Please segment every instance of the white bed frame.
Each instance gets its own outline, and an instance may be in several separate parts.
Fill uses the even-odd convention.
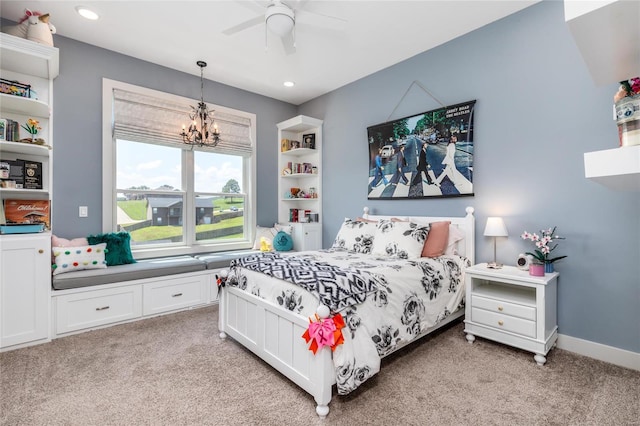
[[[309,349],[302,336],[308,326],[308,318],[283,309],[260,298],[230,286],[225,286],[220,293],[219,318],[220,337],[224,339],[228,335],[250,350],[300,387],[313,396],[317,404],[316,412],[322,419],[329,414],[329,403],[332,397],[332,387],[335,382],[335,373],[330,348],[324,347],[314,355]],[[466,217],[410,217],[422,222],[427,221],[431,222],[449,220],[465,233],[465,237],[456,247],[459,254],[467,257],[474,265],[475,243],[475,220],[472,207],[466,207]],[[420,334],[420,338],[464,315],[464,309],[460,309],[435,326]],[[364,208],[364,218],[377,219],[389,218],[398,216],[376,215],[369,214],[369,208]]]

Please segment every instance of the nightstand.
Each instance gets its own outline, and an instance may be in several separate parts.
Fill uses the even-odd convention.
[[[541,277],[530,276],[528,271],[523,271],[511,266],[505,266],[500,269],[491,269],[484,263],[467,268],[465,272],[466,278],[465,331],[467,340],[472,344],[477,336],[485,338],[535,353],[534,359],[540,365],[544,365],[548,351],[554,346],[557,339],[557,285],[558,273],[548,273]]]

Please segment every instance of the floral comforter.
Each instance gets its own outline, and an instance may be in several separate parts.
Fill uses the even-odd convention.
[[[330,270],[339,276],[358,277],[357,282],[366,282],[366,293],[357,297],[361,302],[353,304],[335,304],[333,312],[341,312],[347,326],[343,330],[345,342],[337,347],[333,354],[338,394],[348,394],[380,370],[380,358],[414,339],[423,332],[464,306],[464,268],[471,265],[467,258],[453,255],[434,258],[406,259],[389,258],[332,249],[284,254],[282,258],[289,258],[293,265],[305,265],[297,269],[305,274],[287,273],[276,267],[262,268],[248,266],[255,261],[233,262],[226,285],[234,286],[305,317],[313,317],[320,300],[331,307],[319,286],[309,285],[309,269]],[[297,280],[290,275],[303,275],[307,278],[302,286],[293,283]],[[265,277],[265,272],[274,278]]]

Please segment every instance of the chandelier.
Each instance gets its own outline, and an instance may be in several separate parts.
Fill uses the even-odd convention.
[[[205,61],[196,61],[201,70],[201,97],[197,107],[191,106],[192,112],[189,116],[191,123],[187,129],[185,125],[182,126],[182,131],[180,134],[185,144],[214,147],[218,144],[220,135],[217,125],[214,120],[213,116],[213,112],[210,112],[203,98],[203,71],[207,64]]]

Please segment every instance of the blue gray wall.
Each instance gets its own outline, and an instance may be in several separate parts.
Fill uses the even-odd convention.
[[[60,74],[54,81],[54,126],[53,227],[56,235],[68,238],[102,232],[102,79],[107,78],[195,99],[200,98],[200,77],[184,73],[56,35],[54,44],[60,49]],[[269,207],[258,209],[257,225],[272,226],[277,220],[277,164],[275,144],[278,138],[276,124],[297,114],[297,106],[207,80],[204,88],[205,100],[220,105],[253,113],[257,115],[257,205]],[[80,205],[88,206],[89,218],[78,218],[78,209]]]
[[[467,204],[476,208],[476,261],[481,262],[493,259],[492,240],[482,235],[487,216],[503,215],[510,237],[498,239],[497,254],[499,261],[513,265],[518,253],[533,249],[519,237],[524,230],[533,231],[557,225],[559,234],[567,237],[555,251],[570,256],[555,264],[560,273],[558,302],[559,333],[640,353],[640,193],[616,192],[584,178],[583,153],[618,147],[617,129],[612,117],[612,99],[618,84],[597,88],[593,82],[564,20],[563,3],[546,1],[304,104],[299,108],[299,113],[324,119],[323,190],[325,194],[323,208],[325,246],[331,242],[345,216],[357,216],[365,204],[381,214],[432,215],[463,214]],[[418,81],[444,103],[451,104],[477,99],[475,114],[474,196],[442,199],[408,200],[367,200],[368,151],[366,127],[436,108],[440,105],[415,85],[390,118],[391,113],[414,80]]]
[[[640,194],[615,191],[584,179],[583,152],[617,147],[617,130],[612,118],[612,98],[618,84],[596,88],[564,21],[563,3],[546,1],[297,107],[213,82],[206,82],[205,97],[216,103],[258,114],[258,224],[267,226],[276,220],[277,132],[276,123],[300,113],[324,119],[323,188],[325,202],[323,206],[325,247],[330,245],[344,216],[358,216],[365,204],[380,213],[444,215],[463,212],[466,205],[474,206],[477,218],[477,262],[493,258],[491,240],[482,236],[486,216],[503,215],[511,236],[498,240],[498,260],[512,265],[517,254],[532,248],[518,237],[524,229],[531,231],[556,225],[560,234],[567,237],[556,251],[570,256],[555,266],[560,273],[558,311],[560,333],[640,353]],[[60,49],[61,71],[54,84],[55,150],[53,220],[56,233],[66,238],[97,232],[101,229],[101,77],[105,77],[193,98],[199,97],[199,78],[57,36],[55,42]],[[420,82],[438,98],[448,104],[477,99],[475,121],[474,197],[438,199],[381,201],[367,201],[368,161],[366,127],[440,106],[415,85],[391,117],[390,115],[413,80]],[[77,218],[78,205],[89,205],[90,218]]]

